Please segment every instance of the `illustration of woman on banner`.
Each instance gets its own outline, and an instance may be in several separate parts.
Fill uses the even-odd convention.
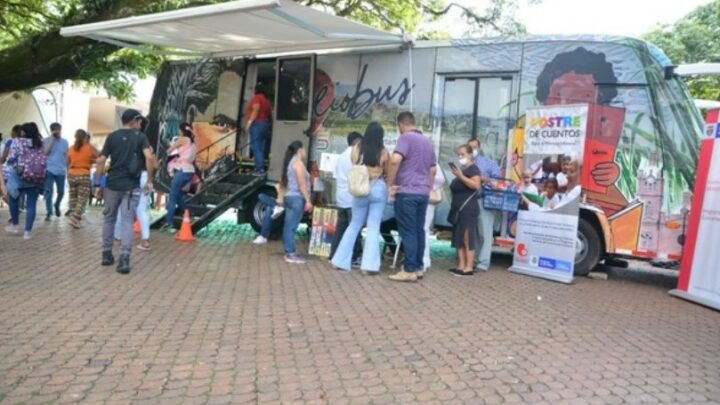
[[[545,65],[537,80],[536,98],[543,105],[560,105],[586,103],[590,105],[588,117],[588,129],[585,146],[585,171],[581,174],[588,201],[602,207],[608,216],[623,209],[628,203],[627,199],[615,185],[620,175],[620,167],[614,160],[618,145],[622,132],[625,109],[608,106],[618,94],[616,86],[618,81],[611,62],[607,61],[604,53],[596,53],[580,47],[572,51],[558,54],[552,61]]]

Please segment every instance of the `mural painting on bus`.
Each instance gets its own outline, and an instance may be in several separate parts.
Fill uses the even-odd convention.
[[[196,163],[205,178],[223,170],[223,166],[235,155],[236,126],[244,63],[234,60],[214,60],[210,61],[165,63],[158,78],[152,100],[147,134],[161,163],[166,157],[165,152],[178,132],[180,123],[189,121],[193,126],[198,153]],[[161,169],[155,182],[162,189],[169,187],[170,179],[166,171]]]
[[[653,107],[644,84],[644,70],[650,70],[638,57],[634,48],[617,44],[594,44],[580,47],[575,44],[573,48],[563,52],[537,54],[532,52],[526,53],[526,59],[546,58],[548,54],[553,57],[543,65],[535,80],[534,103],[548,105],[586,103],[590,105],[583,177],[584,198],[587,203],[601,208],[609,220],[616,250],[620,252],[636,252],[677,254],[681,251],[682,229],[678,224],[681,216],[682,201],[672,201],[671,196],[677,193],[677,188],[689,190],[687,182],[663,183],[663,177],[668,174],[677,178],[679,168],[662,165],[649,157],[657,155],[660,143],[666,149],[674,149],[678,144],[665,141],[659,137],[651,119]],[[561,165],[555,161],[536,165],[537,170],[547,170],[555,174],[561,172]],[[516,154],[512,159],[517,169],[522,163],[522,157]],[[657,216],[648,214],[661,206],[664,212]],[[646,184],[652,183],[655,192],[648,194]],[[525,65],[538,65],[525,60]],[[652,85],[664,86],[662,81]]]

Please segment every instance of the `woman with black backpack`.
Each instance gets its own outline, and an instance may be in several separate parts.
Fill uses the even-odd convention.
[[[5,229],[8,233],[19,234],[19,197],[21,192],[25,193],[27,199],[24,237],[26,241],[32,238],[32,230],[36,214],[36,205],[38,197],[43,191],[47,162],[47,158],[43,150],[43,141],[38,128],[34,121],[21,125],[21,136],[12,142],[7,160],[8,165],[14,170],[7,171],[12,178],[8,180],[8,189],[11,220],[9,225]]]

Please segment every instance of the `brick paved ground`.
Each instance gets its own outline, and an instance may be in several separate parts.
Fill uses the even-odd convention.
[[[507,273],[508,259],[499,260],[489,273],[461,280],[439,270],[449,267],[448,259],[437,261],[437,269],[417,285],[397,285],[384,278],[334,272],[322,259],[292,268],[283,263],[279,243],[257,248],[249,243],[253,236],[247,227],[221,225],[194,244],[178,244],[165,234],[153,234],[153,252],[135,252],[133,273],[125,277],[99,265],[99,220],[93,212],[90,227],[76,232],[61,222],[37,223],[36,239],[25,243],[21,238],[0,235],[0,403],[82,402],[143,403],[264,403],[280,401],[326,403],[563,403],[720,402],[720,313],[670,297],[662,287],[629,282],[580,279],[575,285],[567,286]],[[7,217],[6,209],[0,211],[2,223]]]

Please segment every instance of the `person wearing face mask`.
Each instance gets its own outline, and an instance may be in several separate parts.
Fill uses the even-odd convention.
[[[449,222],[453,224],[452,247],[457,248],[458,262],[458,267],[450,270],[456,276],[468,276],[474,274],[473,266],[477,234],[478,217],[480,213],[475,195],[481,184],[481,176],[480,171],[472,159],[472,149],[467,145],[462,145],[457,149],[458,165],[450,165],[455,178],[450,185],[452,198],[449,216]]]
[[[494,239],[493,234],[496,211],[484,209],[482,195],[479,193],[477,202],[479,209],[479,215],[477,221],[477,227],[479,236],[476,240],[474,266],[476,270],[485,271],[489,270],[491,258],[491,252]],[[480,172],[481,184],[484,184],[493,178],[500,178],[500,170],[498,164],[492,159],[481,154],[481,145],[478,139],[474,138],[468,141],[468,145],[472,150],[472,155],[475,160],[475,164]]]

